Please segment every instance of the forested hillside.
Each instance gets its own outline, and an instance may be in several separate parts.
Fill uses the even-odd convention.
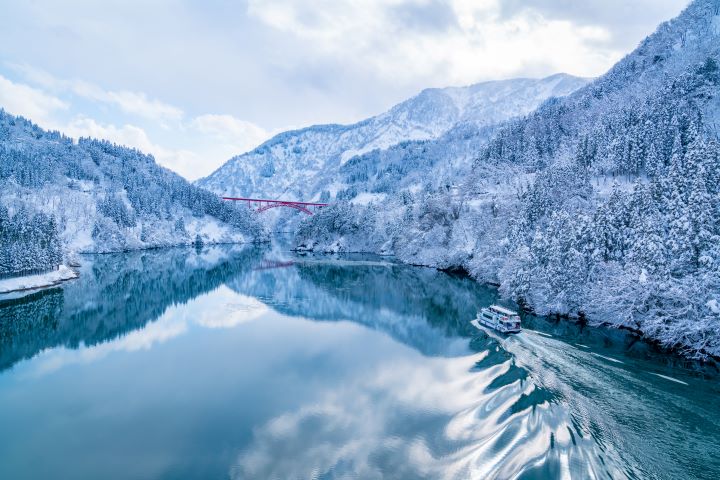
[[[476,153],[471,169],[439,184],[430,179],[420,188],[400,190],[380,203],[363,206],[341,202],[302,224],[296,241],[301,248],[329,250],[360,250],[394,253],[407,262],[466,270],[480,280],[498,283],[502,293],[542,313],[584,314],[593,322],[605,322],[642,331],[646,336],[696,355],[720,355],[720,151],[720,0],[696,0],[678,18],[662,25],[635,50],[602,77],[567,97],[549,100],[527,117],[507,123]],[[361,184],[368,184],[361,173]]]
[[[6,207],[0,203],[0,278],[41,273],[61,264],[63,255],[57,227],[55,217],[41,212],[39,213],[31,214],[25,209],[21,210],[11,218]]]
[[[77,143],[57,132],[47,132],[26,120],[0,111],[0,237],[2,244],[0,251],[0,276],[34,273],[56,267],[65,255],[75,252],[105,252],[204,242],[228,242],[251,241],[265,237],[264,231],[251,212],[223,202],[215,195],[192,185],[179,176],[157,165],[152,157],[135,150],[92,139],[80,139]]]

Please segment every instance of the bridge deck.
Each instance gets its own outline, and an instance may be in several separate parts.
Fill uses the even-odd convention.
[[[284,200],[262,199],[249,198],[235,197],[221,197],[225,200],[241,201],[262,203],[285,204],[299,205],[310,206],[327,206],[330,204],[324,203],[310,202],[294,201]]]

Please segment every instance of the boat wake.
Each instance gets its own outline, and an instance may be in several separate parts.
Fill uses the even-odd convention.
[[[253,441],[239,456],[230,473],[232,478],[382,478],[445,478],[449,479],[532,478],[621,478],[642,476],[642,471],[628,467],[628,462],[622,459],[608,425],[598,423],[590,413],[583,410],[583,405],[568,401],[569,393],[558,379],[539,381],[532,369],[542,350],[549,351],[546,338],[529,333],[503,338],[491,334],[474,336],[470,345],[477,353],[465,357],[427,360],[431,366],[420,370],[414,365],[392,365],[371,377],[359,378],[330,391],[319,401],[277,417],[255,430]]]

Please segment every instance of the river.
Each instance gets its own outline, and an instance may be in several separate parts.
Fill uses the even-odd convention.
[[[720,388],[717,372],[658,352],[628,334],[524,315],[522,334],[506,337],[478,331],[468,323],[480,307],[498,301],[494,290],[462,277],[367,256],[346,257],[296,256],[278,247],[233,247],[144,251],[113,255],[83,256],[80,279],[20,299],[0,300],[0,479],[295,478],[480,478],[660,478],[720,478]]]

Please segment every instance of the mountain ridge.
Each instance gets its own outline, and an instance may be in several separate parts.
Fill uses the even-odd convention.
[[[214,172],[195,183],[217,193],[238,196],[294,196],[299,198],[310,189],[312,197],[304,200],[319,199],[320,192],[314,187],[324,168],[330,171],[330,177],[351,158],[375,150],[383,150],[404,141],[420,141],[437,138],[458,124],[471,125],[480,128],[496,124],[509,118],[527,113],[549,96],[566,94],[584,84],[588,80],[564,74],[557,74],[541,79],[524,78],[484,82],[463,87],[429,88],[394,106],[386,112],[349,125],[331,124],[312,126],[281,133],[249,152],[234,157]]]

